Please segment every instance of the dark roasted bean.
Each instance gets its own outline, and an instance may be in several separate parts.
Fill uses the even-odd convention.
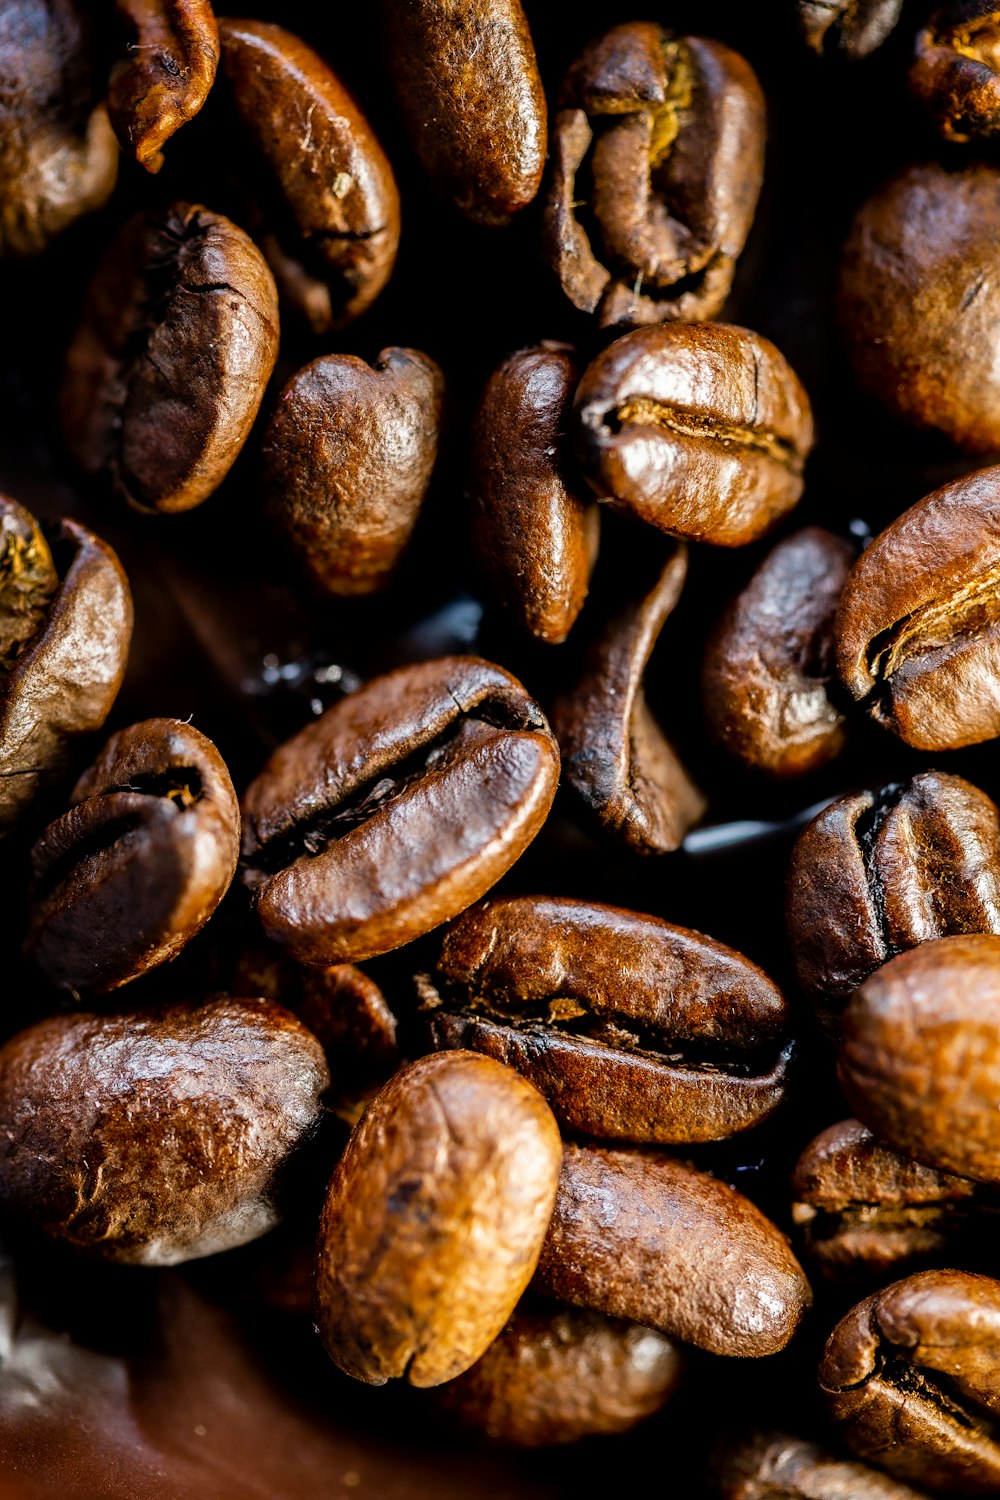
[[[716,1492],[725,1500],[927,1500],[924,1495],[860,1463],[837,1456],[812,1443],[779,1433],[760,1433],[728,1445],[713,1467]]]
[[[794,0],[800,32],[809,47],[817,53],[838,53],[853,61],[867,56],[885,41],[897,23],[902,9],[903,0]]]
[[[934,11],[918,34],[908,80],[911,93],[923,105],[946,140],[961,142],[996,135],[1000,129],[1000,8],[991,0],[951,0]]]
[[[157,172],[163,164],[163,147],[167,140],[202,108],[214,81],[219,58],[219,32],[210,0],[114,0],[120,28],[119,56],[111,72],[108,87],[108,111],[121,145],[151,172]]]

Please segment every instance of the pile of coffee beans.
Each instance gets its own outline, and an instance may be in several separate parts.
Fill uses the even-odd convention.
[[[654,1482],[696,1500],[897,1500],[1000,1493],[1000,485],[1000,9],[978,0],[786,0],[772,8],[681,0],[652,18],[597,0],[386,0],[338,14],[300,0],[217,17],[209,0],[0,0],[0,249],[5,319],[0,492],[0,819],[5,1008],[0,1037],[0,1493],[15,1500],[553,1499]]]

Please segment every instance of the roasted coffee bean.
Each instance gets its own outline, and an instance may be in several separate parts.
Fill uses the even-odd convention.
[[[866,549],[850,573],[841,598],[835,629],[838,672],[854,698],[876,719],[918,750],[954,749],[1000,735],[1000,466],[984,469],[938,489],[903,513]]]
[[[433,1386],[455,1377],[480,1358],[500,1332],[534,1272],[555,1196],[562,1148],[556,1124],[541,1095],[521,1077],[488,1058],[460,1051],[421,1058],[396,1074],[371,1103],[334,1172],[323,1213],[317,1263],[316,1307],[319,1329],[331,1358],[347,1373],[375,1385],[401,1376],[417,1386]]]
[[[574,412],[578,456],[585,475],[600,500],[672,534],[731,547],[755,540],[796,503],[803,489],[802,470],[814,436],[808,396],[782,355],[769,341],[749,331],[722,324],[674,324],[636,330],[615,341],[588,366],[577,390]]]
[[[217,488],[238,454],[251,428],[276,358],[278,337],[277,299],[273,279],[259,251],[236,224],[197,205],[176,204],[163,213],[140,215],[127,225],[101,261],[90,288],[81,321],[68,352],[61,396],[62,432],[80,466],[89,473],[107,471],[117,492],[138,510],[176,512],[198,505]]]
[[[507,612],[522,628],[540,640],[555,644],[564,641],[584,604],[598,545],[598,512],[570,472],[567,431],[569,408],[579,375],[574,353],[568,345],[548,342],[510,354],[493,373],[480,400],[472,432],[473,536],[480,562]]]
[[[0,836],[8,833],[63,774],[74,739],[101,727],[111,709],[124,676],[132,630],[133,612],[129,586],[113,549],[72,520],[61,522],[53,538],[54,556],[36,520],[17,502],[0,494]]]
[[[164,1266],[229,1249],[267,1232],[279,1219],[274,1196],[285,1161],[319,1123],[321,1093],[330,1080],[320,1044],[291,1014],[268,1001],[228,999],[120,1015],[73,1014],[51,1017],[12,1039],[0,1051],[0,1201],[58,1240],[117,1262]]]
[[[213,743],[187,723],[155,718],[116,733],[74,788],[69,811],[47,827],[32,850],[33,885],[25,950],[51,982],[68,991],[102,993],[126,983],[173,957],[205,925],[231,883],[239,857],[239,807],[229,774]]]
[[[995,356],[995,330],[1000,317],[1000,168],[984,163],[954,171],[932,162],[906,168],[877,191],[857,212],[841,255],[837,324],[859,385],[894,416],[917,427],[938,430],[968,453],[988,455],[1000,451],[1000,367]]]
[[[852,62],[867,56],[883,43],[897,24],[904,0],[795,0],[795,8],[800,31],[808,46],[817,53],[838,53]]]
[[[732,949],[686,929],[614,907],[566,899],[521,897],[490,900],[464,914],[446,931],[435,972],[420,983],[431,1036],[436,1047],[466,1047],[485,1052],[523,1073],[542,1091],[563,1127],[595,1137],[639,1142],[691,1142],[718,1139],[758,1123],[772,1113],[782,1099],[790,1048],[782,1045],[788,1018],[785,999],[762,971]]]
[[[947,1494],[998,1494],[1000,1482],[1000,1281],[957,1271],[927,1271],[896,1282],[859,1304],[838,1324],[827,1343],[818,1375],[828,1409],[851,1450],[896,1474]]]
[[[504,1329],[478,1362],[438,1392],[438,1405],[467,1428],[500,1443],[527,1448],[572,1442],[589,1435],[624,1432],[662,1407],[676,1390],[684,1367],[680,1350],[657,1331],[586,1310],[553,1306],[534,1299],[521,1304]]]
[[[728,1445],[713,1465],[714,1490],[725,1500],[927,1500],[924,1495],[862,1464],[836,1456],[813,1443],[780,1433],[759,1433]]]
[[[842,1086],[855,1113],[877,1135],[899,1151],[929,1165],[990,1183],[1000,1183],[1000,936],[954,936],[927,943],[895,957],[864,982],[845,1011],[839,1069]]]
[[[634,22],[614,27],[584,50],[565,79],[552,129],[553,170],[547,195],[544,252],[571,302],[583,311],[596,313],[599,325],[629,327],[672,319],[694,322],[717,315],[730,292],[736,263],[750,229],[763,178],[766,104],[755,74],[744,59],[723,44],[697,37],[679,37],[654,22]]]
[[[714,738],[745,765],[778,777],[796,776],[817,769],[837,756],[845,741],[844,717],[829,697],[829,686],[834,676],[834,620],[839,598],[855,554],[851,544],[819,528],[810,527],[778,542],[723,614],[708,641],[702,674],[702,699],[707,727]]]
[[[399,197],[390,163],[357,104],[323,60],[300,39],[280,27],[261,21],[224,19],[220,23],[224,70],[235,112],[264,165],[265,185],[256,185],[267,225],[260,238],[283,299],[319,333],[345,326],[369,306],[387,282],[395,262],[400,230]],[[274,214],[268,199],[276,200]]]
[[[996,135],[1000,130],[1000,8],[991,0],[952,0],[935,11],[918,34],[908,80],[911,93],[923,105],[946,140],[961,142]]]
[[[163,164],[163,147],[167,140],[202,108],[214,81],[219,58],[219,32],[210,0],[114,0],[120,31],[119,56],[111,72],[108,87],[108,113],[123,149],[151,172],[157,172]]]
[[[856,1120],[846,1120],[823,1131],[801,1154],[792,1176],[792,1219],[798,1227],[810,1261],[829,1279],[874,1278],[901,1274],[935,1258],[954,1259],[955,1247],[992,1236],[992,1227],[1000,1210],[1000,1199],[968,1179],[923,1166],[884,1145]]]
[[[40,253],[58,233],[80,216],[101,208],[114,190],[118,164],[117,146],[93,71],[88,9],[74,0],[21,0],[6,4],[0,22],[0,75],[3,79],[4,106],[0,118],[0,256],[27,256]]]
[[[600,828],[639,854],[657,854],[674,850],[705,811],[706,803],[648,708],[643,686],[645,671],[661,630],[680,597],[687,571],[687,550],[682,543],[669,549],[664,563],[659,557],[655,581],[645,594],[610,618],[586,657],[581,680],[553,706],[552,725],[559,742],[566,782],[574,789]]]
[[[811,1300],[810,1287],[784,1236],[749,1200],[721,1181],[667,1156],[566,1145],[553,1218],[542,1251],[535,1283],[538,1290],[559,1300],[632,1320],[717,1354],[746,1357],[768,1356],[787,1346]]]
[[[263,447],[264,487],[270,514],[289,539],[297,560],[320,590],[340,595],[359,595],[387,587],[416,523],[436,459],[444,380],[436,363],[415,350],[392,348],[383,351],[371,366],[353,355],[324,355],[303,368],[285,385],[268,426]]]
[[[412,145],[432,181],[466,216],[484,225],[501,225],[536,196],[544,167],[547,139],[545,99],[528,24],[519,0],[382,0],[387,61]]]
[[[527,847],[544,822],[554,797],[559,771],[558,749],[540,709],[509,672],[474,657],[445,657],[402,668],[376,679],[337,704],[276,751],[244,797],[244,878],[255,894],[256,911],[267,935],[303,963],[325,964],[359,960],[398,947],[456,915],[484,894]]]
[[[860,984],[889,958],[928,940],[962,933],[1000,933],[1000,810],[986,794],[957,776],[931,771],[877,790],[844,796],[831,803],[801,833],[793,849],[786,888],[786,923],[798,983],[814,1004],[821,1026],[830,1036],[838,1036],[842,1010]]]

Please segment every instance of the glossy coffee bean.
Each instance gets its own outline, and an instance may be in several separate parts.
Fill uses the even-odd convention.
[[[808,1145],[799,1158],[792,1177],[792,1215],[810,1263],[829,1279],[876,1279],[902,1274],[934,1259],[952,1261],[960,1250],[979,1247],[989,1263],[996,1259],[990,1250],[1000,1199],[972,1181],[919,1164],[882,1143],[856,1120],[847,1120],[826,1129]]]
[[[576,447],[582,470],[598,498],[671,534],[731,546],[755,540],[795,504],[801,495],[803,466],[814,436],[809,400],[793,371],[773,344],[750,331],[722,324],[674,324],[636,330],[618,339],[594,359],[582,377],[574,403]]]
[[[1000,466],[984,469],[935,491],[899,516],[860,556],[845,584],[836,620],[837,670],[851,694],[877,720],[918,750],[955,749],[1000,735]]]
[[[5,1206],[62,1242],[110,1260],[145,1265],[167,1265],[233,1248],[267,1232],[279,1218],[274,1198],[285,1162],[319,1123],[321,1094],[330,1079],[319,1043],[289,1012],[266,1001],[226,999],[129,1014],[53,1016],[15,1037],[0,1050],[0,1196]]]
[[[538,1291],[562,1301],[627,1318],[717,1354],[752,1358],[772,1354],[788,1344],[811,1300],[809,1285],[784,1236],[751,1202],[729,1186],[684,1163],[667,1156],[566,1145],[553,1219],[543,1247],[535,1284]]]
[[[165,142],[201,109],[213,84],[219,59],[219,31],[210,0],[115,0],[118,23],[118,55],[108,81],[108,113],[122,148],[153,173],[161,169]]]
[[[898,22],[902,9],[903,0],[795,0],[795,8],[800,32],[809,47],[819,54],[840,54],[852,62],[868,55],[884,42]]]
[[[459,1375],[481,1357],[504,1326],[533,1273],[552,1210],[562,1149],[555,1121],[541,1096],[521,1077],[488,1058],[462,1052],[424,1057],[398,1072],[373,1100],[336,1168],[328,1191],[319,1237],[316,1291],[316,1319],[329,1354],[343,1371],[375,1385],[400,1376],[416,1386],[433,1386]]]
[[[36,520],[17,502],[0,494],[0,836],[9,833],[51,789],[65,771],[74,739],[101,727],[112,707],[124,676],[132,632],[133,612],[130,589],[117,557],[110,547],[74,521],[61,521],[49,543]]]
[[[518,1069],[541,1090],[564,1128],[599,1138],[658,1143],[716,1140],[762,1121],[781,1103],[789,1052],[783,1044],[788,1015],[784,998],[763,972],[737,952],[709,938],[651,917],[593,903],[555,898],[512,897],[489,900],[461,916],[445,933],[435,971],[420,984],[434,1046],[474,1048]]]
[[[809,527],[777,543],[720,618],[708,642],[702,670],[702,698],[707,728],[715,740],[748,767],[781,777],[802,775],[827,763],[841,751],[845,738],[844,717],[830,697],[829,686],[835,677],[833,628],[838,600],[855,554],[851,544],[819,528]]]
[[[285,302],[308,322],[315,334],[343,327],[363,312],[383,288],[394,267],[400,232],[399,197],[390,163],[358,105],[321,57],[290,31],[264,21],[224,19],[220,23],[222,62],[232,106],[263,168],[264,181],[252,184],[260,198],[266,226],[259,239]]]
[[[838,1073],[849,1103],[862,1122],[894,1148],[931,1166],[986,1182],[1000,1183],[1000,936],[954,936],[927,943],[895,957],[864,982],[845,1011]]]
[[[555,645],[565,640],[584,603],[597,550],[598,518],[596,506],[582,491],[571,468],[567,429],[569,408],[580,373],[571,346],[546,342],[511,354],[493,372],[480,400],[472,430],[472,463],[473,537],[480,562],[510,617],[535,638]]]
[[[501,225],[536,196],[544,167],[547,139],[545,100],[528,23],[518,0],[381,0],[387,61],[412,146],[436,187],[470,218],[485,225]]]
[[[811,1442],[777,1432],[756,1433],[728,1445],[713,1465],[714,1492],[726,1500],[801,1500],[927,1500],[925,1495],[863,1464],[840,1457]]]
[[[899,1476],[948,1495],[995,1495],[1000,1487],[1000,1281],[957,1271],[927,1271],[896,1282],[859,1304],[835,1328],[826,1345],[818,1376],[827,1406],[842,1438],[854,1452]]]
[[[839,277],[837,326],[861,388],[903,422],[941,432],[967,453],[987,455],[1000,451],[1000,369],[995,358],[995,329],[1000,313],[1000,168],[984,163],[953,170],[931,162],[906,168],[884,185],[858,210],[843,248]]]
[[[717,315],[730,291],[736,262],[750,229],[764,175],[765,103],[756,75],[744,59],[723,44],[698,37],[679,37],[654,22],[632,22],[614,27],[585,49],[565,78],[552,128],[553,169],[547,194],[544,251],[571,302],[582,311],[595,313],[601,326],[630,327],[672,319],[694,322]]]
[[[237,456],[254,421],[278,351],[277,299],[273,279],[259,251],[240,227],[200,206],[180,203],[161,213],[141,215],[130,221],[106,253],[91,284],[80,323],[68,351],[61,395],[62,432],[76,460],[87,473],[107,472],[117,493],[139,510],[177,512],[199,504],[218,487]]]
[[[588,1436],[626,1431],[661,1408],[676,1390],[682,1376],[683,1358],[676,1345],[654,1330],[583,1309],[560,1307],[534,1299],[523,1302],[480,1360],[457,1379],[440,1388],[437,1405],[467,1429],[502,1444],[528,1448],[573,1442]]]
[[[687,573],[687,550],[681,543],[666,551],[652,548],[655,573],[642,594],[607,621],[587,655],[579,682],[553,706],[552,724],[561,748],[565,781],[574,790],[599,828],[638,854],[658,854],[674,850],[705,811],[706,803],[649,709],[642,684],[646,669],[662,628],[678,601]],[[642,586],[642,574],[637,571],[637,586]]]
[[[370,365],[353,355],[324,355],[303,368],[284,387],[268,425],[263,445],[263,482],[269,513],[290,541],[296,559],[319,590],[339,595],[358,595],[386,588],[414,528],[435,462],[443,396],[443,378],[437,364],[416,350],[388,348]]]
[[[961,142],[995,136],[1000,130],[1000,11],[993,0],[952,0],[936,9],[918,33],[908,79],[911,94],[924,106],[945,140]]]
[[[88,8],[71,0],[18,0],[5,6],[0,41],[0,73],[4,81],[4,106],[0,122],[0,256],[28,256],[40,253],[56,235],[80,216],[101,208],[115,188],[119,153],[105,107],[100,101],[100,83],[94,66]]]
[[[540,709],[511,674],[475,657],[445,657],[402,668],[375,680],[332,707],[275,753],[244,796],[244,878],[255,894],[256,912],[268,937],[304,963],[325,964],[359,960],[398,947],[456,915],[483,895],[515,861],[541,828],[553,800],[559,773],[558,749]]]
[[[842,1010],[862,981],[895,954],[936,938],[966,933],[1000,933],[1000,810],[986,794],[958,776],[929,771],[877,790],[848,795],[831,802],[800,834],[791,856],[786,891],[786,921],[789,944],[799,985],[813,1003],[822,1027],[832,1036],[838,1035]]]
[[[176,955],[208,921],[233,879],[239,855],[239,807],[228,771],[213,743],[186,722],[154,718],[114,734],[74,790],[69,811],[45,829],[32,850],[33,885],[25,950],[51,982],[68,991],[101,993],[125,984]]]

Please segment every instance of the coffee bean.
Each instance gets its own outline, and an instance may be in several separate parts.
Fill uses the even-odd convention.
[[[932,771],[883,788],[837,798],[802,831],[792,852],[786,890],[786,925],[798,982],[815,1006],[820,1023],[829,1036],[839,1036],[841,1012],[859,985],[891,956],[936,938],[965,933],[1000,933],[1000,811],[991,798],[962,778]]]
[[[836,622],[837,668],[850,693],[877,720],[918,750],[953,749],[1000,735],[1000,466],[987,468],[935,491],[904,512],[866,550],[852,569],[842,594]]]
[[[173,957],[207,922],[232,881],[239,855],[239,807],[229,774],[213,743],[189,725],[172,719],[153,719],[116,733],[75,787],[69,811],[47,827],[32,850],[33,885],[25,950],[53,983],[69,991],[101,993],[126,983]]]
[[[788,1009],[780,992],[756,966],[719,942],[652,917],[583,901],[523,897],[492,899],[464,914],[445,933],[435,972],[420,985],[435,1047],[472,1047],[518,1069],[542,1091],[563,1127],[599,1138],[658,1143],[716,1140],[760,1122],[775,1110],[783,1095],[789,1049],[783,1045]]]
[[[262,256],[245,233],[228,220],[198,205],[176,204],[163,213],[141,215],[130,221],[106,254],[91,283],[82,318],[68,352],[61,396],[62,432],[76,460],[89,474],[107,470],[116,492],[139,510],[176,512],[199,504],[218,487],[241,449],[256,415],[277,354],[278,328],[275,285]]]
[[[416,523],[436,458],[444,381],[437,364],[415,350],[392,348],[383,351],[371,366],[353,355],[326,355],[305,366],[285,385],[267,428],[263,451],[263,482],[270,513],[290,541],[298,561],[319,589],[339,595],[358,595],[387,587]]]
[[[163,164],[163,145],[179,128],[199,112],[214,82],[219,56],[219,31],[210,0],[115,0],[119,30],[119,54],[110,74],[108,86],[108,113],[122,148],[150,171],[157,172]]]
[[[558,781],[559,753],[542,713],[515,678],[499,667],[472,657],[445,657],[406,667],[376,679],[336,705],[276,751],[244,797],[244,878],[255,894],[256,912],[268,936],[301,962],[321,964],[360,960],[402,945],[452,917],[483,895],[522,853],[545,821]]]
[[[452,1379],[479,1359],[502,1329],[534,1271],[556,1191],[561,1148],[557,1127],[541,1096],[521,1077],[490,1059],[462,1052],[425,1057],[398,1072],[370,1105],[335,1170],[323,1212],[317,1264],[316,1309],[320,1331],[332,1359],[346,1372],[375,1385],[399,1376],[422,1388]]]
[[[708,641],[702,672],[702,697],[707,727],[714,738],[745,765],[778,777],[802,775],[823,765],[838,755],[845,741],[844,717],[829,697],[829,685],[835,675],[833,628],[838,600],[855,554],[852,545],[819,528],[810,527],[778,542],[723,614]]]
[[[861,985],[844,1013],[839,1072],[842,1085],[852,1109],[871,1130],[897,1150],[931,1166],[986,1182],[1000,1183],[1000,936],[952,936],[929,942],[893,958]]]
[[[773,1354],[788,1344],[811,1300],[809,1285],[784,1236],[746,1197],[706,1173],[666,1156],[566,1145],[553,1219],[542,1250],[535,1286],[547,1296],[638,1322],[717,1354],[751,1357]]]
[[[36,520],[17,502],[0,494],[0,837],[10,832],[51,789],[65,771],[74,739],[101,727],[111,709],[124,675],[132,631],[133,611],[129,586],[117,557],[108,545],[73,521],[63,520],[53,535],[52,550]]]
[[[274,1197],[285,1161],[318,1125],[321,1093],[330,1080],[319,1044],[286,1010],[265,1001],[228,999],[111,1016],[80,1013],[48,1018],[5,1044],[0,1053],[0,1196],[5,1206],[61,1241],[116,1262],[165,1266],[231,1248],[267,1232],[278,1220]]]
[[[1000,451],[1000,367],[995,356],[995,331],[1000,315],[1000,168],[985,163],[954,170],[930,162],[906,168],[884,185],[858,210],[842,251],[836,321],[859,386],[894,416],[917,427],[938,430],[967,453],[987,455]]]
[[[259,239],[284,300],[319,334],[347,325],[372,303],[392,273],[399,241],[399,197],[390,163],[357,104],[320,56],[289,31],[262,21],[224,19],[220,23],[223,67],[233,108],[263,167],[263,183],[255,183],[267,224]]]
[[[577,390],[574,413],[578,457],[585,476],[600,500],[672,534],[732,547],[755,540],[796,503],[803,488],[802,470],[814,436],[808,398],[791,368],[773,344],[750,331],[722,324],[675,324],[636,330],[615,341],[588,366]]]
[[[796,13],[800,31],[807,45],[816,53],[839,53],[852,62],[868,55],[884,42],[897,23],[902,9],[903,0],[795,0]]]
[[[753,1435],[727,1445],[713,1465],[714,1487],[723,1500],[812,1500],[927,1500],[924,1495],[862,1464],[839,1457],[817,1445],[785,1434],[768,1432]]]
[[[1000,1281],[957,1271],[927,1271],[896,1282],[859,1304],[838,1324],[827,1343],[818,1375],[828,1409],[851,1450],[902,1477],[948,1494],[996,1494],[1000,1486]]]
[[[953,0],[935,10],[918,33],[908,79],[911,94],[924,106],[945,140],[961,142],[994,136],[1000,131],[1000,15],[993,0]]]
[[[552,132],[553,169],[546,204],[544,251],[567,296],[579,310],[596,313],[600,326],[630,327],[672,319],[694,322],[717,315],[730,292],[736,262],[751,226],[763,177],[766,104],[755,73],[741,56],[719,43],[699,37],[678,37],[657,23],[634,22],[614,27],[584,50],[564,79]]]

